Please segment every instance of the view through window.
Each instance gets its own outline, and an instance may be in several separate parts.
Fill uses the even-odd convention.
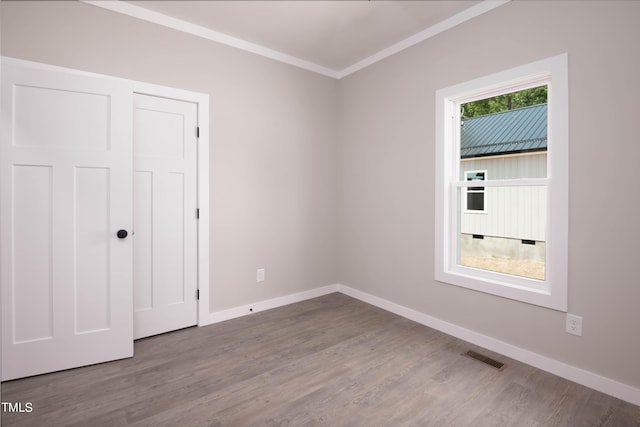
[[[460,149],[459,168],[461,181],[473,183],[459,189],[460,206],[466,207],[459,210],[459,265],[540,280],[545,280],[547,189],[545,185],[520,185],[517,180],[547,178],[547,85],[536,87],[470,102],[460,105]],[[490,180],[511,180],[508,185],[478,186],[479,181],[490,183]]]

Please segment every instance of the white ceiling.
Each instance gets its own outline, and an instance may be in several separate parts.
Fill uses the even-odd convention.
[[[86,2],[241,48],[333,77],[339,78],[500,5],[509,0],[360,1],[147,1],[132,0],[127,2],[91,1]]]

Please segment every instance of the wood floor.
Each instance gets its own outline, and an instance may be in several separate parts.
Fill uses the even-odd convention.
[[[135,358],[2,383],[2,402],[32,402],[33,410],[29,413],[2,413],[3,426],[271,426],[619,426],[623,427],[640,426],[640,408],[467,343],[341,294],[332,294],[300,303],[201,328],[192,328],[136,341]],[[507,364],[501,371],[460,354],[471,348]]]

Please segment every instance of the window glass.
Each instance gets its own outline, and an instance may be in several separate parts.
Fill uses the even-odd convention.
[[[459,221],[459,265],[541,280],[545,279],[546,186],[510,185],[495,187],[481,187],[471,186],[464,188],[466,207],[462,211]],[[460,139],[460,171],[466,181],[485,181],[489,176],[496,179],[545,178],[547,157],[547,85],[512,92],[461,104]],[[473,239],[474,235],[482,235],[483,239]]]
[[[477,212],[484,212],[485,201],[485,192],[484,187],[468,187],[466,191],[467,192],[466,203],[466,211]],[[466,181],[484,181],[486,173],[485,171],[465,171]]]
[[[546,210],[547,188],[541,185],[533,186],[498,186],[485,188],[488,194],[487,199],[497,201],[501,206],[487,210],[485,215],[470,214],[470,209],[460,212],[459,221],[458,240],[459,254],[457,260],[459,265],[538,280],[546,280]],[[460,194],[464,194],[463,189],[459,189]],[[471,193],[467,192],[467,199]]]

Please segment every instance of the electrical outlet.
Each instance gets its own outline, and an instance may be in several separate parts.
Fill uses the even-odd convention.
[[[265,280],[265,269],[263,268],[259,269],[257,269],[257,282],[264,282]]]
[[[566,318],[566,332],[573,335],[582,336],[582,318],[583,317],[567,313]]]

